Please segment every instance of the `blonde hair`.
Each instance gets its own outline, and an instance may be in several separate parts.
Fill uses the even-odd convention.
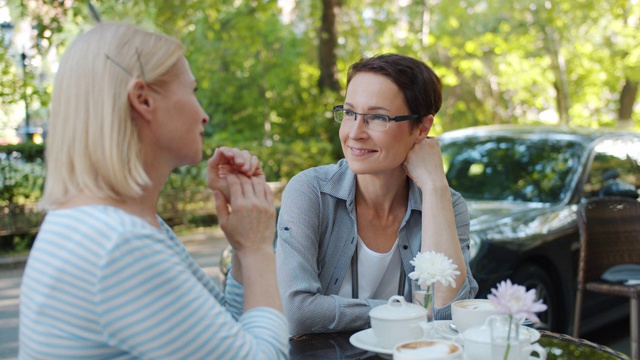
[[[48,135],[46,141],[46,176],[44,190],[40,205],[45,208],[55,208],[75,194],[82,192],[106,198],[138,197],[151,182],[143,167],[138,131],[132,119],[128,93],[135,80],[140,79],[152,86],[163,81],[163,76],[184,53],[184,47],[179,41],[161,34],[148,31],[127,23],[104,23],[96,26],[76,39],[64,53],[54,83]]]

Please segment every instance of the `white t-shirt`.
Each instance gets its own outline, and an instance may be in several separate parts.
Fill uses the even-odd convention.
[[[358,298],[363,299],[383,299],[385,300],[398,293],[398,289],[401,265],[401,259],[397,244],[397,238],[389,252],[385,253],[378,253],[368,248],[358,235],[358,243],[357,247],[358,257]],[[339,293],[340,296],[350,298],[352,297],[352,280],[351,271],[348,271],[342,284]]]

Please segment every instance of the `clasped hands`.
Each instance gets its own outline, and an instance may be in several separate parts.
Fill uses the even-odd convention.
[[[273,249],[273,239],[275,235],[275,211],[273,195],[268,185],[259,160],[246,150],[240,150],[236,148],[220,147],[215,150],[214,154],[207,162],[208,177],[207,186],[212,189],[216,204],[216,210],[220,225],[232,247],[237,251],[250,250]]]

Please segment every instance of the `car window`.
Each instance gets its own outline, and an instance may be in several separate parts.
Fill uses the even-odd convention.
[[[596,146],[587,181],[584,186],[583,193],[585,197],[612,196],[623,196],[638,197],[637,189],[640,187],[640,140],[632,138],[621,138],[605,140]]]
[[[568,140],[529,138],[497,137],[493,138],[467,138],[448,141],[444,140],[442,146],[442,153],[448,180],[451,187],[462,194],[467,200],[518,201],[551,203],[561,201],[569,190],[571,181],[577,172],[581,155],[585,149],[582,144]]]

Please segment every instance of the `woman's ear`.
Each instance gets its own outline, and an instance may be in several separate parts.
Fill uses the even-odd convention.
[[[129,90],[128,97],[132,108],[132,112],[140,118],[145,119],[150,119],[152,114],[151,110],[153,103],[152,99],[150,95],[150,88],[145,82],[140,79],[136,79],[130,87]]]
[[[432,127],[434,120],[434,116],[432,115],[428,115],[424,117],[423,117],[422,121],[418,127],[419,133],[418,132],[418,137],[416,139],[416,143],[417,143],[424,140],[428,135]]]

